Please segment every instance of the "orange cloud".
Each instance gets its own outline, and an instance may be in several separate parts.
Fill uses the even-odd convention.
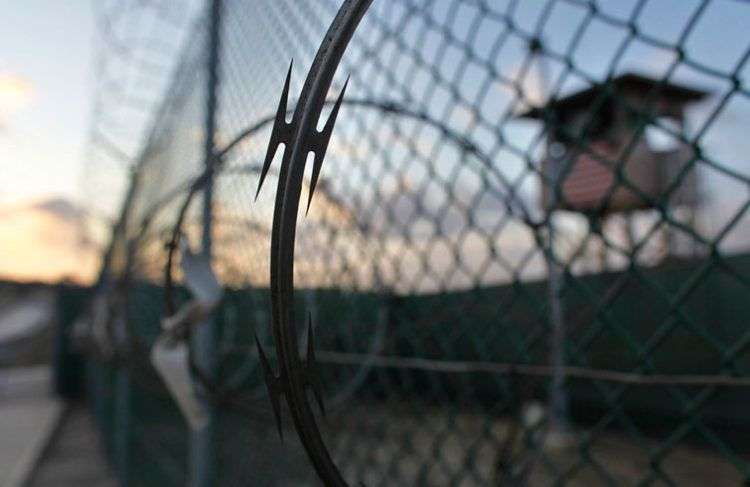
[[[92,282],[97,272],[99,254],[97,250],[82,240],[81,234],[79,210],[66,201],[53,199],[40,202],[0,208],[0,278],[27,281],[43,281],[52,282],[68,279],[82,283]]]

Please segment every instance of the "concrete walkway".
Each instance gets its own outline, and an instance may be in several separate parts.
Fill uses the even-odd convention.
[[[27,487],[116,487],[117,483],[104,456],[100,441],[95,428],[90,412],[82,405],[72,405],[67,411],[55,436],[31,477]]]
[[[48,443],[56,430],[65,408],[64,404],[50,395],[49,369],[45,367],[18,369],[0,369],[0,487],[20,487],[25,485]]]
[[[113,487],[117,485],[106,460],[90,412],[81,405],[68,405],[51,395],[50,370],[47,366],[30,368],[0,369],[0,487]]]

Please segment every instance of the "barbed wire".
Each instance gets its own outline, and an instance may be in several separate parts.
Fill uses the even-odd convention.
[[[747,395],[750,335],[743,325],[750,262],[747,258],[750,177],[738,134],[749,115],[734,107],[747,102],[750,40],[733,26],[750,16],[746,3],[703,0],[665,12],[658,2],[427,0],[317,0],[313,2],[223,0],[217,83],[211,83],[205,67],[211,46],[207,17],[194,23],[178,56],[173,44],[155,42],[155,54],[174,68],[163,101],[139,103],[127,89],[105,83],[116,99],[134,101],[151,121],[149,135],[130,146],[97,128],[94,144],[132,168],[132,191],[114,231],[101,290],[110,304],[103,335],[116,352],[96,359],[129,373],[140,409],[130,420],[170,419],[166,443],[184,444],[189,433],[149,361],[164,322],[193,307],[209,319],[183,322],[174,334],[191,345],[187,361],[197,397],[216,411],[221,482],[232,485],[248,478],[293,483],[317,474],[326,485],[406,485],[687,484],[694,480],[668,457],[686,455],[688,438],[726,485],[750,479],[744,447],[727,429],[750,427],[732,408]],[[205,238],[205,208],[211,208],[211,268],[224,296],[209,307],[193,296],[184,265]],[[139,60],[137,41],[121,38],[116,24],[140,9],[161,7],[117,6],[102,15],[113,52],[129,60],[135,71],[169,71]],[[216,327],[215,362],[195,352],[195,333],[206,326]],[[268,435],[275,426],[286,436],[295,431],[302,445],[269,446]],[[626,474],[617,462],[641,449],[648,465]],[[163,467],[172,484],[184,481],[185,463],[169,460]],[[726,36],[738,46],[707,57],[712,39]],[[287,471],[274,465],[277,456],[300,466]],[[217,97],[216,113],[205,113],[212,92]],[[231,434],[244,421],[242,445]],[[205,127],[206,115],[216,116],[215,131]],[[186,23],[165,18],[177,31]],[[311,466],[300,465],[304,447]],[[257,454],[252,467],[240,459]],[[216,149],[204,154],[207,137]]]

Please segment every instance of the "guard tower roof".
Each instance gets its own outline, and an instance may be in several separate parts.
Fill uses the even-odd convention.
[[[641,92],[645,97],[655,89],[658,93],[660,98],[669,100],[678,104],[685,104],[699,101],[707,96],[709,92],[678,84],[670,83],[663,83],[659,80],[635,73],[625,73],[609,80],[608,82],[599,83],[584,89],[554,100],[543,107],[533,107],[518,114],[517,118],[543,119],[545,111],[551,110],[558,113],[585,110],[609,87],[613,88],[615,92]]]

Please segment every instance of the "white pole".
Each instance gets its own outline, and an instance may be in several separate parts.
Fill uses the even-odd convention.
[[[205,165],[209,173],[203,195],[202,252],[210,261],[212,253],[212,213],[213,193],[214,137],[216,130],[216,123],[220,37],[221,16],[221,0],[210,0],[208,5],[209,11],[210,27],[207,63],[207,72],[208,78],[207,87],[204,155]],[[204,428],[192,432],[190,440],[189,463],[189,486],[194,487],[208,487],[216,485],[217,473],[218,434],[217,413],[211,404],[206,404],[209,417],[208,423]],[[209,318],[206,322],[199,324],[193,336],[193,342],[196,364],[210,380],[216,376],[217,329],[215,321]]]

